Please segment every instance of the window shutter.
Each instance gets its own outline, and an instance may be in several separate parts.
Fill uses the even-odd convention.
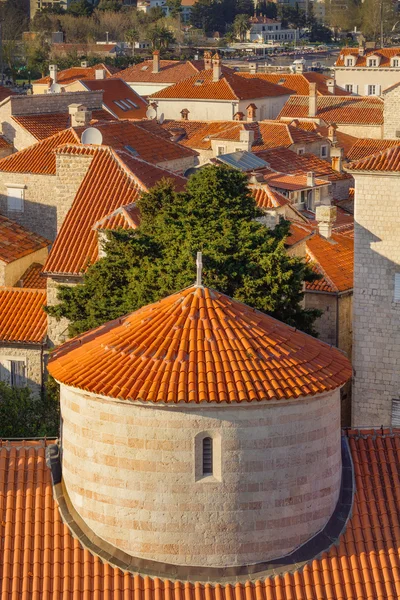
[[[395,275],[394,282],[394,301],[396,302],[400,302],[400,273],[396,273]]]
[[[396,427],[400,427],[400,400],[398,399],[393,399],[392,402],[392,410],[391,421],[391,425]]]
[[[364,95],[367,96],[368,96],[369,85],[367,83],[364,87]]]
[[[11,385],[18,387],[24,387],[26,383],[25,370],[25,362],[18,360],[16,361],[11,361]]]
[[[9,385],[11,385],[11,368],[10,361],[6,360],[2,360],[0,364],[0,381],[1,381]]]
[[[10,186],[7,190],[7,202],[9,211],[14,211],[23,212],[24,208],[23,200],[24,198],[24,188],[11,188]]]
[[[381,92],[381,85],[377,84],[375,87],[375,90],[376,96],[380,96]]]
[[[355,94],[358,94],[358,84],[353,84],[352,92]]]

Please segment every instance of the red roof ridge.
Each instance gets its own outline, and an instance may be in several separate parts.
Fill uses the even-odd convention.
[[[324,277],[335,292],[339,291],[338,287],[336,286],[323,267],[313,253],[307,246],[307,253],[309,256],[312,262],[316,267],[320,273]],[[315,230],[308,239],[307,241],[308,241],[313,237],[316,235],[319,235]]]
[[[390,172],[400,172],[400,144],[385,149],[361,159],[349,163],[343,168],[350,173],[354,171]]]

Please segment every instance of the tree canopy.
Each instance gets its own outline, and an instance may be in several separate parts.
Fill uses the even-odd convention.
[[[203,283],[302,330],[313,333],[313,322],[320,313],[314,310],[304,310],[300,304],[303,297],[303,282],[318,278],[301,258],[287,255],[284,245],[289,226],[288,222],[282,222],[272,231],[257,219],[262,216],[247,186],[247,178],[240,172],[227,167],[207,166],[189,178],[185,192],[176,193],[171,181],[163,180],[147,193],[143,194],[138,202],[141,214],[141,224],[137,230],[109,232],[105,248],[106,256],[90,267],[84,277],[83,283],[75,287],[62,286],[59,291],[60,304],[46,309],[55,317],[67,317],[70,321],[69,334],[74,335],[146,305],[193,284],[195,277],[195,257],[198,250],[203,252]]]

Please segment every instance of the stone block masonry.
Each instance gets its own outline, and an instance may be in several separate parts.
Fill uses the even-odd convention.
[[[50,93],[46,94],[23,96],[10,96],[11,110],[11,116],[17,116],[53,113],[68,113],[68,105],[75,103],[84,104],[89,110],[102,109],[103,91],[94,91],[66,92],[54,94]]]

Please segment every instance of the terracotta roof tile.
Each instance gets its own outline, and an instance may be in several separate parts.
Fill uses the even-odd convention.
[[[369,156],[358,161],[352,162],[347,165],[347,170],[352,171],[362,171],[385,172],[400,172],[400,147],[398,144],[397,146],[389,148],[371,156]]]
[[[96,79],[82,81],[82,85],[90,91],[103,90],[103,105],[114,114],[117,118],[124,119],[138,119],[145,118],[148,105],[146,101],[140,96],[124,81],[118,78],[100,80]]]
[[[67,342],[55,351],[49,363],[49,371],[58,381],[96,393],[127,400],[176,403],[267,401],[271,399],[287,399],[331,390],[346,382],[351,375],[351,368],[347,359],[337,350],[268,316],[213,290],[200,287],[191,287]],[[276,359],[280,365],[278,380],[270,374]],[[300,385],[295,384],[288,370],[296,372]],[[118,362],[116,377],[110,376]]]
[[[104,64],[105,63],[99,63],[90,67],[73,67],[59,71],[57,74],[57,83],[67,85],[73,83],[74,81],[86,79],[94,79],[96,75],[96,70],[104,69],[106,72],[106,77],[111,77],[115,72],[114,68]],[[46,76],[33,82],[33,84],[50,84],[51,80],[50,76]]]
[[[204,68],[204,61],[188,61],[160,60],[160,68],[158,73],[153,73],[153,60],[147,60],[118,72],[115,76],[122,79],[128,83],[140,82],[138,83],[155,82],[173,84],[188,78],[195,74]]]
[[[0,135],[0,149],[13,149],[13,144],[8,141],[3,135]]]
[[[10,89],[4,86],[0,85],[0,102],[1,102],[10,96],[18,95],[17,94],[17,93]]]
[[[314,233],[315,229],[311,224],[304,223],[292,222],[290,226],[290,234],[285,241],[285,245],[290,247],[300,242],[305,240],[310,237]]]
[[[275,84],[284,86],[296,94],[303,95],[309,95],[309,83],[316,83],[317,87],[317,93],[320,95],[332,95],[327,86],[327,81],[332,78],[320,73],[314,72],[306,72],[301,74],[273,73],[251,73],[243,72],[238,74],[243,77],[250,78],[256,77]],[[335,94],[342,95],[352,95],[336,85],[335,84]]]
[[[351,161],[359,160],[385,150],[389,148],[395,147],[400,145],[400,139],[358,139],[352,146],[347,154],[347,158]]]
[[[125,229],[130,229],[138,227],[140,223],[140,213],[138,208],[135,203],[130,204],[116,209],[111,213],[99,220],[93,225],[93,229],[98,230],[115,230],[120,228]]]
[[[383,124],[383,99],[371,96],[364,97],[354,96],[317,96],[317,113],[316,118],[322,118],[326,123],[347,124],[379,125]],[[293,95],[288,100],[279,114],[278,118],[295,118],[300,119],[308,117],[309,103],[309,96]]]
[[[369,56],[376,55],[381,57],[380,63],[377,68],[384,68],[390,66],[390,58],[394,56],[400,56],[400,47],[383,48],[375,49],[370,50],[370,49],[365,50],[363,56],[359,56],[359,47],[355,48],[343,48],[340,50],[340,54],[334,66],[345,66],[345,57],[351,55],[356,57],[356,67],[366,67],[367,63],[367,57]]]
[[[63,113],[56,113],[32,115],[20,116],[14,116],[11,118],[38,140],[43,140],[70,127],[71,123],[69,114],[65,112]],[[95,125],[98,121],[109,120],[114,120],[114,117],[107,111],[103,109],[92,111],[92,117],[91,125]]]
[[[310,292],[315,291],[327,293],[336,293],[337,291],[336,289],[327,278],[319,265],[311,260],[308,255],[305,262],[310,265],[313,271],[317,274],[322,278],[313,282],[306,282],[305,289]]]
[[[356,489],[352,514],[343,535],[331,548],[293,573],[268,577],[263,580],[218,584],[181,582],[130,574],[113,567],[83,547],[78,539],[74,539],[67,525],[62,521],[57,504],[53,497],[50,470],[46,467],[45,448],[51,442],[42,440],[27,442],[3,442],[0,449],[0,523],[3,541],[0,547],[0,575],[2,583],[2,600],[45,598],[49,600],[125,600],[133,596],[137,600],[191,600],[202,597],[212,600],[253,600],[257,598],[269,600],[395,600],[400,597],[399,520],[398,510],[400,482],[400,431],[395,429],[372,430],[351,430],[347,432],[344,443],[349,443],[353,463]]]
[[[46,277],[42,275],[43,271],[43,265],[37,263],[33,263],[25,272],[16,283],[20,287],[24,288],[41,289],[46,289],[47,286]]]
[[[333,291],[340,292],[351,290],[353,288],[354,270],[354,239],[347,235],[343,235],[339,233],[332,233],[331,238],[327,239],[317,233],[306,241],[306,250],[308,258],[316,264]],[[314,284],[306,284],[306,289],[318,289],[319,281]]]
[[[273,97],[291,94],[291,90],[257,78],[253,79],[250,85],[246,79],[222,66],[222,75],[219,81],[213,82],[213,69],[201,71],[194,76],[156,92],[149,97],[154,99],[163,98],[196,99],[225,100],[248,100],[266,97]]]
[[[187,181],[182,177],[133,157],[126,153],[118,153],[106,147],[92,147],[93,160],[83,180],[54,243],[44,268],[45,272],[57,273],[80,274],[98,258],[98,248],[97,233],[94,229],[95,224],[112,213],[117,209],[136,202],[142,190],[146,190],[164,177],[175,181],[177,189],[181,189]],[[70,153],[88,152],[87,146],[67,146],[59,149],[59,152]]]
[[[286,205],[290,203],[289,199],[282,194],[271,188],[269,185],[265,184],[265,185],[249,186],[251,190],[255,200],[258,207],[262,209],[269,209],[278,208]]]
[[[329,185],[329,180],[325,179],[315,178],[313,186],[309,185],[307,175],[299,175],[291,174],[287,175],[279,173],[272,173],[264,176],[265,180],[270,186],[288,190],[300,190],[305,189],[311,187],[319,187]]]
[[[36,251],[48,246],[52,243],[45,238],[27,229],[2,215],[0,215],[0,260],[6,263],[10,263]]]
[[[5,342],[14,342],[40,344],[44,342],[47,330],[47,316],[42,307],[46,304],[46,290],[22,288],[0,288],[0,289],[0,341]]]

